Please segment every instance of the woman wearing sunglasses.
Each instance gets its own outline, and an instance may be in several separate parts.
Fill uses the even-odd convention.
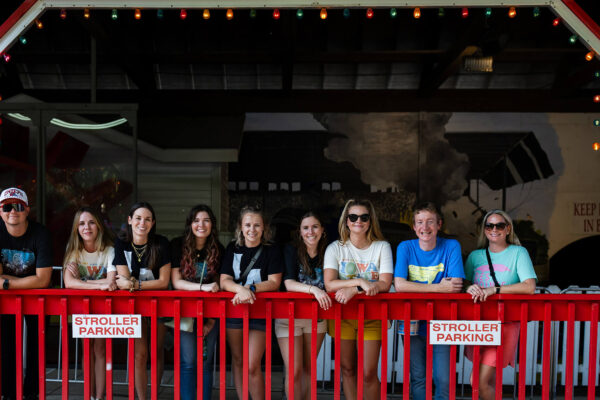
[[[321,218],[313,212],[309,211],[301,217],[295,246],[289,245],[284,248],[284,257],[286,269],[283,279],[285,287],[288,292],[298,292],[312,294],[323,310],[329,309],[333,302],[325,290],[322,267],[327,244],[327,240]],[[309,391],[311,360],[311,337],[312,321],[308,319],[296,319],[294,323],[294,391],[294,399],[303,400],[310,396]],[[277,319],[275,323],[275,330],[284,363],[287,371],[289,371],[289,319]],[[318,320],[317,327],[316,348],[320,349],[323,340],[327,331],[327,320]],[[285,384],[286,398],[289,398],[289,392],[288,373],[285,373]]]
[[[372,203],[367,200],[351,200],[346,203],[338,224],[339,240],[330,244],[325,252],[324,267],[324,281],[327,292],[335,292],[335,300],[342,304],[348,303],[353,296],[361,292],[369,296],[373,296],[380,292],[388,292],[392,283],[393,271],[393,263],[391,247],[384,239]],[[381,320],[364,320],[364,398],[380,398],[380,385],[377,375],[378,362],[381,343]],[[357,372],[357,343],[358,331],[357,320],[342,320],[340,336],[341,350],[341,364],[343,380],[343,388],[346,399],[356,400]],[[329,334],[335,338],[334,320],[329,320]]]
[[[64,283],[66,288],[75,289],[87,289],[112,291],[116,289],[116,269],[112,264],[114,257],[113,243],[110,232],[106,229],[99,214],[94,210],[88,207],[82,207],[76,212],[73,222],[70,236],[67,244],[64,261]],[[104,399],[106,379],[106,363],[105,338],[93,338],[92,345],[91,363],[94,367],[94,372],[91,376],[91,388],[96,400]]]
[[[514,231],[512,220],[506,212],[499,210],[492,210],[486,214],[483,220],[478,242],[479,249],[472,252],[467,259],[465,266],[466,279],[474,284],[468,286],[467,291],[472,297],[474,301],[486,301],[488,297],[497,294],[534,294],[537,278],[530,258],[526,249],[522,247]],[[503,368],[510,364],[514,367],[514,363],[519,332],[519,324],[515,322],[510,322],[502,324],[503,361],[497,363],[495,346],[480,346],[479,386],[480,395],[483,400],[494,399],[495,393],[495,375],[498,364]],[[466,357],[473,360],[473,347],[469,346],[465,350]]]

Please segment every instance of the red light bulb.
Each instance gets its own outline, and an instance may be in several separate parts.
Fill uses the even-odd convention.
[[[469,16],[469,12],[468,8],[464,7],[463,7],[461,12],[462,18],[467,18]]]
[[[181,9],[180,14],[180,18],[181,20],[185,20],[187,17],[187,11],[185,9]]]
[[[372,8],[368,8],[366,11],[366,16],[368,19],[372,19],[374,15],[374,12]]]
[[[276,8],[275,10],[274,8],[272,15],[273,19],[278,20],[280,17],[280,10]]]
[[[560,18],[555,18],[552,23],[553,26],[555,27],[559,25],[560,23]]]

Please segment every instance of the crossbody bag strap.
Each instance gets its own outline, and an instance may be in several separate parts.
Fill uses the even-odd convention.
[[[240,282],[245,282],[245,281],[251,270],[254,265],[262,252],[263,248],[262,245],[257,251],[246,268],[243,273],[240,277]]]
[[[488,248],[485,249],[489,267],[489,272],[491,277],[494,282],[495,287],[500,287],[500,285],[496,277],[494,268],[492,263],[490,254]]]

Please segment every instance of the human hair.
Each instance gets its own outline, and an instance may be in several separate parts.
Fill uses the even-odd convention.
[[[192,230],[192,224],[199,212],[206,212],[211,220],[211,231],[204,245],[206,252],[207,276],[211,276],[217,273],[220,266],[221,253],[221,249],[219,245],[217,223],[215,215],[209,206],[203,204],[199,204],[191,208],[186,219],[182,243],[181,276],[188,281],[193,281],[196,275],[195,265],[194,261],[196,249],[196,237]]]
[[[354,200],[356,199],[351,199],[346,202],[338,223],[338,231],[340,238],[340,242],[344,244],[350,239],[350,233],[347,224],[347,220],[350,208],[354,206],[362,206],[367,208],[370,218],[370,224],[366,234],[368,242],[381,241],[385,240],[380,228],[374,207],[371,201],[364,199]]]
[[[245,241],[242,230],[242,220],[246,214],[255,214],[260,216],[263,222],[263,231],[261,239],[261,244],[267,244],[271,237],[271,231],[268,223],[262,210],[257,207],[247,205],[242,208],[239,215],[237,224],[234,236],[235,242],[238,246],[245,246]]]
[[[443,221],[443,217],[439,209],[435,203],[431,202],[420,202],[422,203],[417,203],[413,208],[412,213],[413,211],[413,223],[415,223],[416,219],[416,215],[421,212],[426,211],[433,213],[436,215],[438,221]]]
[[[144,208],[150,211],[152,216],[152,220],[154,223],[148,234],[148,238],[147,242],[148,248],[148,265],[145,267],[149,269],[154,269],[159,260],[159,252],[160,250],[159,243],[156,237],[156,226],[157,228],[155,213],[153,207],[147,202],[138,202],[132,205],[129,212],[128,217],[132,218],[137,209]],[[133,244],[133,236],[131,224],[127,224],[125,239],[125,241]]]
[[[104,249],[113,245],[113,239],[112,232],[106,228],[100,215],[96,210],[90,207],[81,207],[76,212],[73,220],[72,227],[66,248],[63,265],[67,263],[67,260],[74,259],[78,262],[78,255],[84,248],[84,243],[79,233],[78,229],[81,215],[86,212],[91,215],[98,229],[98,233],[94,245],[94,251],[104,251]]]
[[[313,272],[308,261],[309,256],[306,245],[301,235],[301,229],[302,221],[307,218],[312,217],[318,220],[322,227],[324,227],[323,220],[319,215],[312,211],[307,211],[300,219],[298,227],[297,242],[296,246],[297,250],[297,256],[302,268],[304,274],[311,276]],[[325,230],[324,229],[317,245],[317,255],[318,265],[323,265],[324,261],[324,256],[327,245],[327,239]]]
[[[492,215],[497,215],[501,216],[510,227],[510,232],[506,236],[506,240],[508,244],[512,244],[522,246],[514,230],[513,222],[511,218],[505,211],[496,209],[490,211],[483,217],[480,229],[477,245],[478,248],[486,248],[488,245],[488,240],[485,234],[485,225],[488,219]]]

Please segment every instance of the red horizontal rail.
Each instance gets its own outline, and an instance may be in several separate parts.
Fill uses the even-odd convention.
[[[41,290],[20,290],[0,291],[0,314],[15,314],[18,302],[21,302],[22,313],[28,315],[39,315],[39,297],[45,298],[45,315],[61,315],[63,311],[63,299],[68,299],[66,314],[87,313],[84,299],[89,299],[89,312],[93,314],[101,314],[106,312],[106,298],[112,298],[112,314],[132,314],[129,301],[134,300],[134,313],[152,317],[152,300],[157,299],[157,317],[175,317],[175,301],[179,301],[181,306],[181,317],[197,317],[197,300],[201,298],[204,302],[204,318],[217,318],[223,316],[220,301],[224,300],[226,317],[243,318],[245,307],[232,305],[228,300],[233,297],[233,293],[221,292],[217,293],[174,291],[114,292],[60,289],[43,289]],[[472,320],[476,306],[468,294],[447,294],[387,293],[371,297],[357,294],[349,304],[341,306],[342,319],[359,319],[358,303],[364,303],[364,313],[371,319],[379,319],[400,320],[405,318],[405,301],[410,300],[410,319],[428,319],[428,302],[434,302],[433,319],[451,319],[453,303],[457,305],[457,319]],[[499,301],[504,305],[504,321],[520,321],[522,316],[521,303],[527,302],[527,321],[543,321],[549,319],[553,321],[567,321],[571,318],[575,321],[590,321],[592,317],[592,308],[594,304],[600,304],[600,294],[536,294],[534,295],[503,295],[493,296],[480,306],[480,320],[497,320]],[[272,303],[271,318],[289,318],[289,300],[295,301],[295,318],[311,319],[313,297],[307,294],[297,293],[274,292],[257,294],[257,299],[253,305],[248,307],[249,318],[265,318],[267,299]],[[318,319],[336,319],[336,306],[326,310],[318,309]],[[389,304],[388,316],[382,315],[382,303]],[[570,317],[569,303],[575,304],[574,315]],[[546,308],[551,303],[551,312]]]

